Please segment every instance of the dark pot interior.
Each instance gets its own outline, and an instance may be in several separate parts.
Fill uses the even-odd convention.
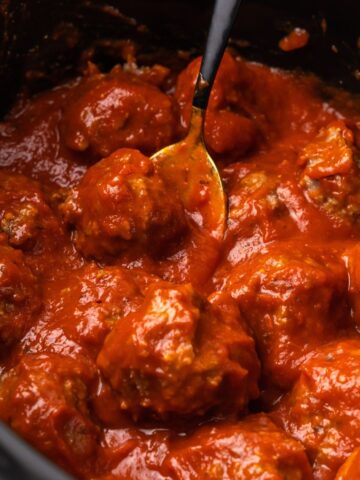
[[[3,34],[0,52],[0,86],[2,92],[8,92],[0,98],[0,111],[5,112],[19,88],[25,85],[32,92],[40,90],[75,74],[79,67],[83,50],[94,46],[96,59],[106,69],[118,60],[106,41],[130,38],[135,39],[141,46],[142,61],[146,62],[149,54],[158,58],[164,50],[183,49],[198,53],[203,43],[213,2],[208,0],[112,0],[108,2],[100,0],[63,0],[55,3],[44,0],[29,0],[22,2],[15,0],[2,0],[1,21]],[[301,2],[248,0],[243,3],[233,34],[234,44],[245,57],[285,68],[299,68],[316,73],[328,81],[355,91],[360,91],[360,81],[356,79],[356,71],[359,67],[359,30],[357,20],[360,16],[360,3],[356,0],[305,0]],[[312,36],[307,47],[291,53],[283,53],[278,47],[278,40],[295,26],[306,28]]]

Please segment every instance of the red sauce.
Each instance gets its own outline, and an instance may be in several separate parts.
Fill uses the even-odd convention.
[[[0,126],[0,418],[46,455],[77,478],[102,480],[119,479],[334,479],[342,464],[350,457],[337,478],[352,480],[358,464],[359,435],[360,367],[360,281],[358,272],[360,227],[359,137],[360,110],[357,98],[330,89],[311,76],[287,73],[225,55],[215,83],[206,117],[205,138],[223,179],[229,205],[227,229],[223,242],[216,242],[181,204],[178,193],[168,185],[148,156],[185,135],[189,124],[191,100],[200,60],[196,59],[171,83],[174,74],[163,67],[116,67],[109,73],[101,73],[92,65],[83,77],[34,97],[20,100]]]
[[[285,52],[296,50],[302,48],[308,44],[310,37],[309,33],[304,29],[298,28],[293,29],[288,35],[282,38],[279,43],[279,48]]]

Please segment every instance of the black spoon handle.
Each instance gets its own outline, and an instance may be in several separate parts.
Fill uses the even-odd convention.
[[[228,40],[230,32],[236,17],[241,0],[216,0],[212,17],[204,54],[199,75],[197,80],[193,102],[193,106],[206,110],[212,86]]]
[[[4,424],[0,421],[0,480],[72,480],[72,478],[64,472],[59,469],[43,456],[35,451]]]

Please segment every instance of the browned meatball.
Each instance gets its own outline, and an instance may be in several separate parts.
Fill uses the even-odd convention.
[[[0,170],[0,231],[6,234],[8,241],[11,246],[25,250],[35,249],[38,253],[49,247],[50,241],[55,241],[58,236],[62,234],[59,222],[47,204],[44,196],[38,183],[22,175],[15,174]]]
[[[185,219],[182,207],[177,197],[166,188],[161,178],[155,171],[151,160],[136,150],[120,149],[90,168],[76,189],[74,189],[61,209],[67,222],[76,228],[74,237],[76,246],[87,256],[101,258],[107,255],[115,255],[128,249],[138,246],[152,252],[158,252],[169,242],[182,233],[185,227]]]
[[[7,243],[11,246],[24,252],[28,264],[34,272],[40,276],[52,277],[59,267],[63,267],[68,264],[72,266],[76,264],[79,256],[70,240],[66,235],[65,229],[61,221],[49,205],[46,196],[39,183],[22,175],[11,173],[0,169],[0,233],[6,236]],[[53,199],[59,195],[57,191],[53,195]]]
[[[344,327],[349,323],[350,312],[347,303],[347,273],[344,263],[333,254],[320,251],[303,245],[279,243],[269,248],[267,252],[259,255],[233,269],[223,281],[221,287],[230,293],[237,301],[244,318],[254,333],[262,362],[264,376],[267,381],[281,388],[288,388],[297,377],[299,365],[310,351],[322,343],[337,336],[339,328]]]
[[[339,120],[331,123],[327,126],[322,128],[315,140],[304,148],[299,158],[299,164],[304,168],[301,183],[309,200],[320,207],[332,220],[335,224],[342,223],[358,224],[360,216],[360,191],[359,168],[357,164],[357,159],[360,154],[355,148],[353,132],[348,128],[344,122]]]
[[[290,394],[281,401],[274,417],[284,428],[288,433],[302,442],[306,448],[313,465],[314,475],[317,480],[332,480],[339,468],[355,448],[360,446],[360,417],[359,413],[360,391],[360,339],[353,339],[330,343],[314,352],[313,356],[300,366],[301,375]]]
[[[4,420],[23,437],[37,448],[61,465],[79,474],[87,471],[90,466],[97,447],[97,429],[90,419],[87,402],[89,397],[89,388],[94,379],[95,373],[94,367],[86,361],[75,360],[54,354],[25,355],[18,365],[3,375],[0,382],[0,419]]]
[[[89,264],[82,268],[46,284],[44,291],[44,300],[45,306],[43,316],[44,321],[35,327],[36,333],[28,338],[25,346],[27,351],[37,351],[41,349],[45,351],[56,351],[56,349],[70,347],[73,343],[91,352],[96,356],[106,336],[118,320],[137,310],[141,305],[149,283],[159,281],[156,277],[136,271],[132,271],[116,266],[108,266],[101,268],[94,264]],[[51,333],[54,331],[64,334],[55,342]]]
[[[249,480],[312,480],[312,473],[303,446],[274,425],[266,415],[261,414],[251,416],[237,423],[223,424],[203,427],[189,438],[179,441],[167,457],[165,463],[171,473],[171,478],[178,480],[194,480],[198,479],[217,480],[230,480],[234,479]]]
[[[232,187],[228,195],[229,201],[229,209],[227,237],[233,236],[236,242],[241,245],[238,249],[246,253],[246,245],[251,243],[252,251],[257,243],[261,246],[265,243],[279,238],[289,236],[297,230],[295,222],[291,221],[290,213],[285,201],[280,197],[279,192],[284,182],[281,177],[281,175],[269,174],[264,171],[256,171],[250,167],[246,173]]]
[[[2,350],[1,346],[5,345],[9,345],[20,339],[29,327],[34,314],[39,311],[41,304],[40,294],[37,279],[25,262],[25,258],[22,252],[0,243],[0,351]]]
[[[169,449],[169,439],[171,432],[166,428],[143,431],[137,428],[132,427],[127,429],[111,430],[105,431],[101,442],[101,449],[99,461],[101,466],[100,471],[103,473],[98,477],[91,477],[95,480],[171,480],[173,478],[164,473],[162,466],[163,461]]]
[[[209,303],[196,294],[190,285],[171,285],[165,284],[151,286],[143,305],[137,313],[119,321],[107,338],[98,357],[98,365],[103,373],[119,396],[120,408],[129,411],[136,417],[143,411],[150,411],[162,416],[172,413],[183,415],[198,415],[213,407],[220,405],[243,410],[249,399],[258,396],[257,381],[259,366],[252,340],[244,330],[235,305],[231,304],[220,306],[222,299],[214,299],[214,306]]]
[[[64,114],[62,125],[64,139],[67,146],[76,151],[88,151],[98,157],[106,157],[120,147],[136,148],[148,154],[152,153],[173,142],[175,126],[175,119],[171,98],[162,93],[156,86],[144,82],[137,76],[129,72],[125,72],[119,67],[115,67],[109,74],[92,73],[83,79],[74,90]]]
[[[255,122],[244,114],[241,110],[242,78],[240,68],[236,61],[230,54],[226,53],[223,58],[212,91],[206,117],[205,130],[205,138],[208,145],[215,153],[242,155],[256,144],[257,136],[257,128]],[[175,93],[175,97],[180,107],[181,130],[185,132],[189,126],[191,110],[191,103],[202,58],[198,58],[191,62],[179,76]]]

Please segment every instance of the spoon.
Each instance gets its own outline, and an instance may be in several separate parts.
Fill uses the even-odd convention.
[[[204,143],[204,128],[205,114],[214,80],[224,52],[241,0],[216,0],[208,36],[199,74],[196,83],[192,104],[192,108],[189,132],[183,140],[160,150],[151,157],[167,184],[177,191],[186,211],[198,225],[208,231],[215,240],[221,241],[224,235],[227,215],[226,199],[220,174]]]

